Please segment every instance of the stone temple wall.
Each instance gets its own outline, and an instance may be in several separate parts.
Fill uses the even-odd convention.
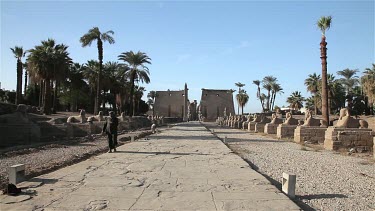
[[[180,90],[182,91],[156,91],[156,96],[154,106],[155,115],[159,116],[170,117],[183,117],[184,107],[184,102],[185,98],[184,94],[184,90]]]
[[[226,107],[227,114],[229,117],[229,114],[235,115],[234,104],[233,99],[233,95],[231,90],[224,90],[206,89],[202,89],[202,94],[201,98],[200,107],[202,114],[205,117],[206,121],[215,121],[218,117],[222,117],[224,114],[224,110]]]

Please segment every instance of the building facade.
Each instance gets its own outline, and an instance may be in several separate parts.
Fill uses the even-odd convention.
[[[206,121],[213,121],[220,117],[224,116],[224,111],[226,111],[226,115],[231,115],[229,114],[235,115],[234,105],[233,98],[233,91],[231,90],[224,90],[206,89],[202,89],[202,94],[199,108],[199,112],[204,116]]]

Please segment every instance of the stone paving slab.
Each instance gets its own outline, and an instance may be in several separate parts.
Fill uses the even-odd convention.
[[[248,164],[236,155],[208,131],[198,122],[189,122],[174,127],[149,137],[149,141],[142,139],[119,147],[118,152],[103,154],[71,166],[32,179],[27,183],[19,184],[18,186],[34,184],[29,193],[18,197],[0,196],[0,211],[15,210],[49,210],[53,211],[62,210],[301,210],[298,206],[282,193],[260,174],[250,168]],[[27,201],[25,196],[32,196]]]

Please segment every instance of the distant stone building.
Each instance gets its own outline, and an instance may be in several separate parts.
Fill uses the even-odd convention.
[[[154,106],[155,115],[167,117],[179,117],[184,118],[185,121],[187,117],[187,106],[190,104],[188,98],[188,91],[187,86],[185,83],[185,88],[184,90],[174,91],[166,90],[168,91],[156,91],[156,95],[155,100],[153,107]]]
[[[213,121],[218,118],[216,117],[224,116],[224,111],[226,108],[226,112],[228,116],[230,114],[235,115],[234,105],[233,98],[233,94],[232,90],[224,90],[206,89],[202,89],[202,93],[201,100],[199,107],[201,114],[205,117],[206,121]]]

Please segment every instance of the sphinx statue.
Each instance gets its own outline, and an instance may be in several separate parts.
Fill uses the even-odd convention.
[[[289,112],[287,112],[286,115],[286,119],[284,123],[281,124],[286,125],[298,125],[298,120],[294,118],[293,117],[291,113]]]
[[[261,116],[263,115],[260,115],[254,114],[253,121],[251,122],[260,122],[261,120]]]
[[[340,110],[340,115],[339,120],[338,120],[336,125],[334,126],[337,128],[368,128],[368,122],[364,120],[356,119],[350,116],[350,113],[348,109],[346,108],[344,108]]]
[[[283,122],[283,120],[279,118],[278,118],[276,114],[272,114],[272,119],[270,123],[271,124],[282,124]]]
[[[321,122],[320,124],[321,121],[318,119],[314,119],[312,116],[312,114],[310,110],[307,110],[305,114],[304,124],[301,125],[306,126],[320,126]]]
[[[89,117],[87,120],[88,122],[99,121],[97,122],[105,121],[105,119],[103,115],[103,113],[104,112],[100,111],[99,110],[98,115]]]
[[[84,109],[83,108],[80,112],[80,115],[76,116],[69,116],[67,120],[67,123],[85,123],[87,122],[86,113]]]

